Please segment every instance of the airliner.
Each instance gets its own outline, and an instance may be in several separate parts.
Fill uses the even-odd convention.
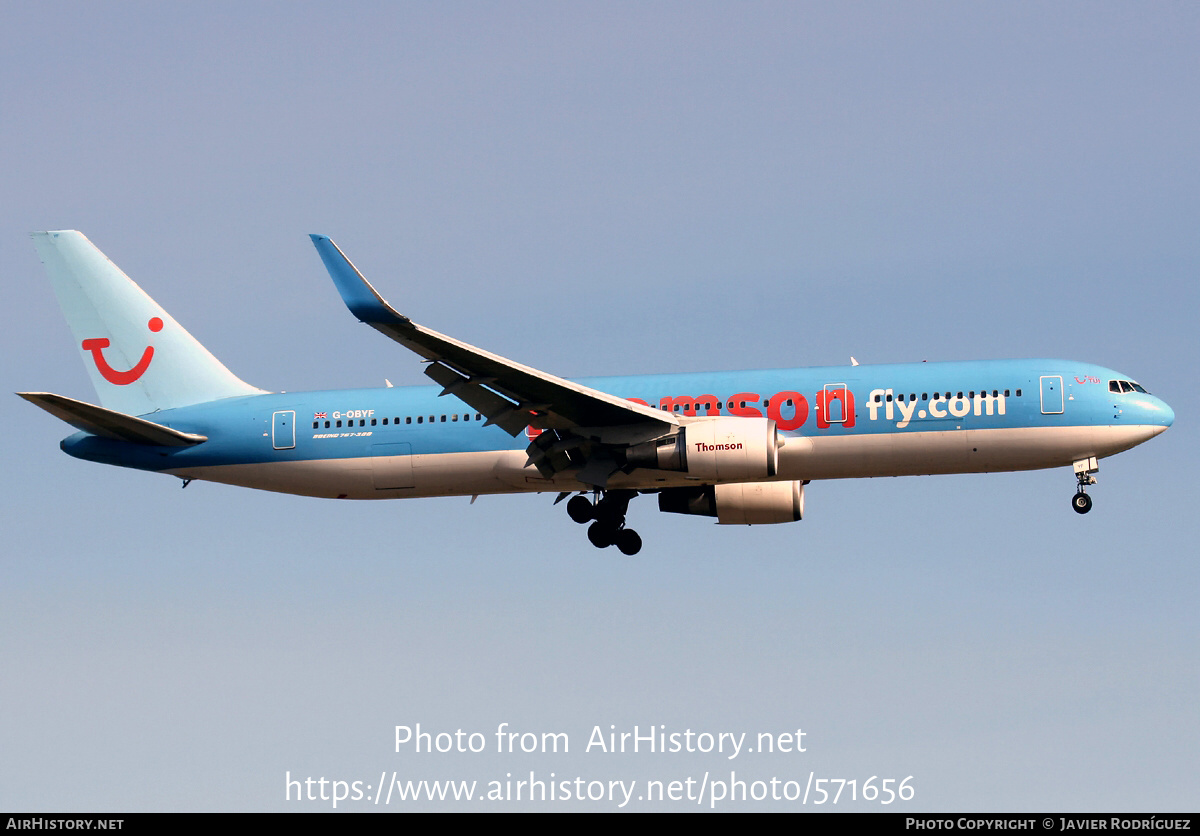
[[[642,538],[624,523],[630,500],[641,494],[656,494],[660,511],[714,517],[719,524],[776,524],[803,518],[805,485],[820,479],[1012,471],[1071,466],[1077,484],[1071,507],[1088,513],[1099,460],[1147,441],[1173,424],[1173,410],[1127,375],[1092,364],[1061,360],[1005,360],[848,366],[597,378],[572,381],[539,371],[419,325],[388,304],[328,236],[310,236],[350,313],[421,357],[433,385],[289,393],[266,392],[235,376],[78,231],[36,232],[32,235],[98,395],[99,405],[45,392],[17,393],[79,431],[60,442],[65,453],[86,460],[168,474],[187,485],[195,479],[315,497],[365,500],[551,491],[599,549],[611,546],[628,555],[639,553]]]

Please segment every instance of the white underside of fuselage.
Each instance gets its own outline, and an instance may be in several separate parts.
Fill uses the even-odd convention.
[[[1020,428],[811,437],[789,436],[780,453],[778,473],[772,480],[808,480],[1029,470],[1065,466],[1082,459],[1113,455],[1148,440],[1166,429],[1161,425],[1118,426]],[[547,480],[529,465],[525,451],[498,451],[343,458],[207,466],[167,471],[177,476],[279,492],[327,498],[374,499],[530,492],[591,490],[574,479],[575,471],[567,471]],[[639,469],[630,474],[618,473],[609,479],[608,489],[652,490],[706,483],[676,472]]]

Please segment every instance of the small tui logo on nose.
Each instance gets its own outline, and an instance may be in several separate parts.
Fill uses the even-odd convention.
[[[116,385],[128,385],[138,380],[143,375],[150,365],[154,352],[153,346],[147,346],[138,362],[131,369],[124,371],[119,371],[111,367],[103,355],[103,350],[110,345],[110,341],[107,337],[82,340],[81,346],[84,350],[91,352],[98,370],[105,380]],[[163,321],[158,317],[153,317],[148,322],[148,327],[151,332],[158,333],[163,327]]]

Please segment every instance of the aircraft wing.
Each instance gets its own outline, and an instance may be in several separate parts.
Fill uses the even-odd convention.
[[[565,444],[567,434],[605,444],[625,445],[657,438],[680,424],[674,415],[559,378],[470,345],[417,324],[391,307],[378,293],[329,237],[318,235],[310,236],[346,305],[355,316],[429,361],[425,374],[443,387],[443,394],[454,395],[515,437],[527,426],[563,431],[559,435]],[[531,444],[531,464],[536,457]]]

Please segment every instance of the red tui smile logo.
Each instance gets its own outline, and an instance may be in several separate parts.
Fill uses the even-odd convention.
[[[102,351],[110,345],[110,340],[106,338],[83,339],[81,345],[84,350],[91,352],[98,370],[105,380],[116,385],[127,385],[136,381],[144,374],[151,362],[154,352],[153,346],[147,346],[138,362],[130,369],[126,371],[119,371],[111,367],[103,355]],[[148,327],[151,332],[158,333],[163,327],[163,321],[157,317],[152,317],[148,323]]]

